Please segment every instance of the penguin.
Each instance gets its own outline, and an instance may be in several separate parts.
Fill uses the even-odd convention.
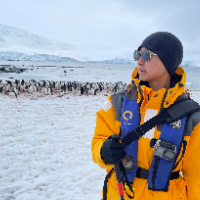
[[[59,97],[65,96],[64,95],[64,90],[62,90],[59,94],[58,98]]]
[[[53,86],[53,82],[52,85],[50,82],[50,94],[53,95],[52,90]]]
[[[80,94],[84,94],[84,87],[82,85],[80,89]]]
[[[63,87],[64,91],[65,93],[66,91],[66,87],[65,82]]]
[[[4,88],[3,91],[4,89],[4,94],[8,94],[6,93],[10,92],[10,88],[11,86],[7,80],[5,86],[4,84]]]
[[[15,83],[17,86],[19,82],[16,78]]]
[[[102,91],[102,87],[100,83],[98,86],[99,86],[100,91]]]
[[[25,82],[23,78],[20,85],[20,92],[23,92],[25,89]]]
[[[22,79],[21,83],[22,87],[25,83],[24,79]]]
[[[68,82],[67,85],[68,91],[70,91],[71,86],[71,82]]]
[[[47,88],[43,86],[41,89],[41,91],[44,95],[46,90],[46,89]]]
[[[77,85],[77,83],[75,81],[72,85],[76,91]]]
[[[92,87],[90,91],[90,94],[95,95],[98,93],[96,92],[100,89],[94,88]]]
[[[3,85],[4,84],[0,83],[0,93],[4,92],[3,91]]]
[[[55,85],[55,89],[58,90],[60,90],[61,89],[60,82],[58,82],[56,81]]]
[[[33,88],[32,84],[31,84],[28,89],[28,91],[31,95],[33,92]]]
[[[113,89],[114,92],[117,92],[119,89],[118,83],[117,82]]]
[[[50,86],[47,85],[45,88],[45,95],[50,95],[51,93]]]
[[[111,82],[108,84],[108,89],[111,90],[113,89],[113,86]]]
[[[19,91],[18,90],[15,85],[13,91],[14,92],[16,99],[17,97],[17,95]]]
[[[94,92],[94,88],[92,87],[90,90],[90,94],[92,94],[93,96]]]
[[[55,88],[55,81],[53,81],[53,88]]]
[[[94,91],[94,95],[96,95],[98,90],[100,89],[95,89]]]
[[[72,85],[72,94],[75,95],[76,94],[76,90]]]

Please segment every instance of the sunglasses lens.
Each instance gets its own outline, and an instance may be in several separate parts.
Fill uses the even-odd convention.
[[[136,49],[133,53],[133,58],[135,61],[139,61],[138,60],[140,56],[140,52],[137,50]]]
[[[141,54],[141,56],[143,61],[146,62],[150,60],[150,54],[149,50],[146,49],[141,52],[143,53],[141,53],[137,50],[134,51],[133,55],[133,59],[136,61],[138,61],[140,57]]]
[[[143,61],[146,62],[150,60],[150,52],[146,49],[142,51],[141,56]]]

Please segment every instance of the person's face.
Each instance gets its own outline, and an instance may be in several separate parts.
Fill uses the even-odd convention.
[[[139,75],[139,79],[143,81],[149,82],[153,82],[161,80],[163,76],[169,75],[165,67],[159,58],[158,55],[151,55],[151,59],[147,62],[144,62],[140,56],[139,60],[137,62],[137,66]],[[140,53],[141,52],[145,49],[147,48],[143,47],[140,49]],[[152,53],[155,53],[151,51],[149,51]]]

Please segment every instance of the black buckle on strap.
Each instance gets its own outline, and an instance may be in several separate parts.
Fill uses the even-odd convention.
[[[149,172],[150,171],[143,168],[137,168],[136,175],[136,177],[146,179],[148,179]],[[180,174],[179,176],[179,171],[175,171],[177,172],[173,172],[170,179],[171,180],[179,178]]]
[[[143,168],[137,168],[136,175],[136,177],[141,178],[148,179],[149,172],[150,171]]]

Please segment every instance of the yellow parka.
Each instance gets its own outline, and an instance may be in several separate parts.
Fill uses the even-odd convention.
[[[184,157],[173,172],[180,170],[182,175],[180,177],[169,182],[169,192],[157,191],[152,191],[148,189],[148,179],[139,178],[135,177],[134,182],[132,186],[135,190],[135,196],[134,200],[187,200],[200,200],[200,112],[192,113],[187,123],[186,133],[183,140],[187,140],[187,144],[186,152]],[[161,109],[161,107],[166,108],[175,102],[181,95],[185,95],[186,74],[182,68],[179,66],[175,73],[178,75],[179,79],[172,88],[169,89],[163,88],[158,91],[154,91],[145,85],[142,85],[137,77],[138,72],[136,67],[132,74],[132,81],[135,85],[137,90],[138,96],[137,102],[141,104],[140,108],[141,120],[140,124],[142,124],[149,119],[158,114]],[[107,164],[106,165],[101,156],[101,148],[104,141],[112,134],[119,134],[120,128],[120,120],[116,120],[116,114],[112,104],[111,94],[105,104],[97,113],[96,126],[91,147],[93,161],[101,167],[106,169],[108,173],[113,167],[113,165]],[[147,132],[144,136],[139,139],[138,146],[138,160],[137,167],[143,168],[149,170],[150,168],[153,157],[153,150],[150,146],[150,141],[152,137],[158,139],[161,132],[156,126],[155,128]],[[108,180],[107,189],[107,200],[119,200],[117,181],[114,173],[113,172]],[[177,161],[181,156],[182,150],[181,150]],[[129,199],[125,193],[125,200]]]

